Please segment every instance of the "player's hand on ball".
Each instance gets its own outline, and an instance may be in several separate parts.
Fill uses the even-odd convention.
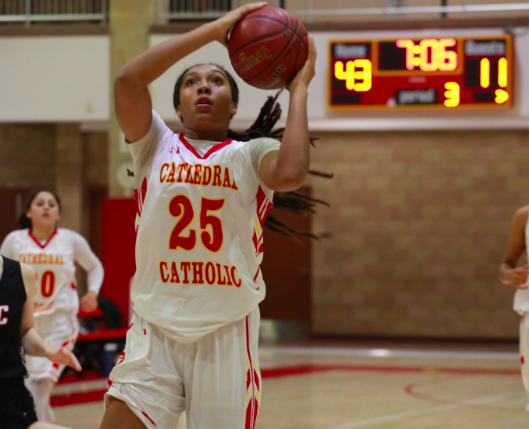
[[[81,310],[84,312],[91,312],[95,310],[97,308],[98,304],[97,297],[96,293],[92,291],[88,291],[81,299]]]
[[[215,30],[215,39],[222,44],[227,47],[228,35],[231,28],[241,19],[247,14],[253,11],[263,7],[268,4],[265,2],[257,2],[253,3],[250,3],[237,8],[237,9],[231,11],[222,17],[211,23],[211,24]]]
[[[304,65],[298,73],[290,84],[285,87],[291,94],[295,92],[298,88],[302,88],[307,89],[311,81],[315,75],[315,64],[317,55],[316,50],[314,39],[312,36],[309,36],[308,41],[308,56],[306,61]]]
[[[77,359],[74,354],[70,351],[63,347],[59,349],[51,348],[46,355],[49,360],[55,363],[62,365],[66,365],[71,367],[78,371],[82,369]]]
[[[510,270],[507,276],[507,283],[517,289],[526,289],[529,287],[525,284],[529,273],[529,265],[527,266],[521,267]]]

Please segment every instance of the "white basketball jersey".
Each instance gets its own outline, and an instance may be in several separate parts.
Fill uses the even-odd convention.
[[[153,125],[148,135],[138,142],[131,144],[135,165],[136,195],[138,207],[136,249],[136,272],[131,291],[135,312],[142,318],[158,326],[167,335],[179,342],[192,342],[226,324],[243,318],[256,308],[265,295],[265,287],[260,268],[263,255],[263,225],[267,214],[272,205],[273,192],[262,183],[252,163],[250,152],[253,143],[228,140],[213,146],[202,155],[180,134],[174,134],[153,111]],[[151,150],[149,161],[143,166],[139,157]],[[145,140],[154,141],[155,145],[145,146]]]
[[[520,289],[516,290],[513,307],[515,311],[522,315],[529,312],[529,288],[527,289]],[[527,246],[529,243],[529,217],[526,226],[525,231],[526,257],[527,255]],[[529,277],[526,282],[526,286],[529,286]]]
[[[79,300],[75,284],[75,266],[74,262],[75,242],[79,234],[70,230],[60,228],[55,230],[54,234],[44,243],[39,242],[31,233],[30,229],[17,230],[10,233],[6,238],[2,246],[2,253],[11,258],[32,266],[37,273],[37,290],[34,298],[35,316],[52,313],[57,310],[72,311],[77,311],[79,304]]]

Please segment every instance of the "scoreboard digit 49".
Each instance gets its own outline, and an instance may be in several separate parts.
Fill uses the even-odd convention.
[[[513,41],[510,35],[485,37],[472,37],[376,40],[367,41],[343,40],[329,42],[329,75],[328,108],[332,110],[367,108],[436,108],[447,109],[470,108],[508,108],[512,106],[513,82]]]

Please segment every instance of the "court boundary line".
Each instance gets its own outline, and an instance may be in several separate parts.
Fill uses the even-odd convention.
[[[404,392],[411,397],[434,404],[452,404],[461,403],[461,400],[448,399],[437,397],[414,390],[421,387],[438,385],[447,382],[451,382],[455,380],[461,381],[462,377],[469,377],[464,375],[443,375],[438,376],[432,379],[415,381],[405,386]],[[488,409],[492,408],[503,411],[514,412],[520,411],[518,409],[510,407],[504,407],[496,405],[488,405]],[[475,406],[479,407],[482,405],[477,405]]]
[[[353,429],[362,428],[379,424],[386,423],[406,418],[423,416],[431,414],[441,413],[447,411],[456,410],[471,407],[477,405],[482,405],[519,396],[524,392],[517,391],[503,394],[484,397],[458,403],[425,408],[399,413],[392,414],[384,416],[372,418],[361,421],[343,424],[338,426],[327,427],[324,429]]]

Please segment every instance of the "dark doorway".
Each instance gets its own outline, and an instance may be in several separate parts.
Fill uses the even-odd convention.
[[[0,242],[2,242],[7,235],[16,228],[16,222],[19,215],[23,209],[23,206],[28,195],[31,190],[30,188],[5,188],[0,190]]]
[[[264,258],[261,266],[266,284],[267,291],[265,300],[260,304],[261,318],[282,321],[291,321],[306,322],[310,327],[311,310],[311,239],[300,239],[294,240],[283,235],[265,229],[264,238]],[[278,219],[299,230],[311,231],[311,216],[305,217],[272,209],[271,213]],[[307,187],[299,191],[310,196],[311,189]]]

